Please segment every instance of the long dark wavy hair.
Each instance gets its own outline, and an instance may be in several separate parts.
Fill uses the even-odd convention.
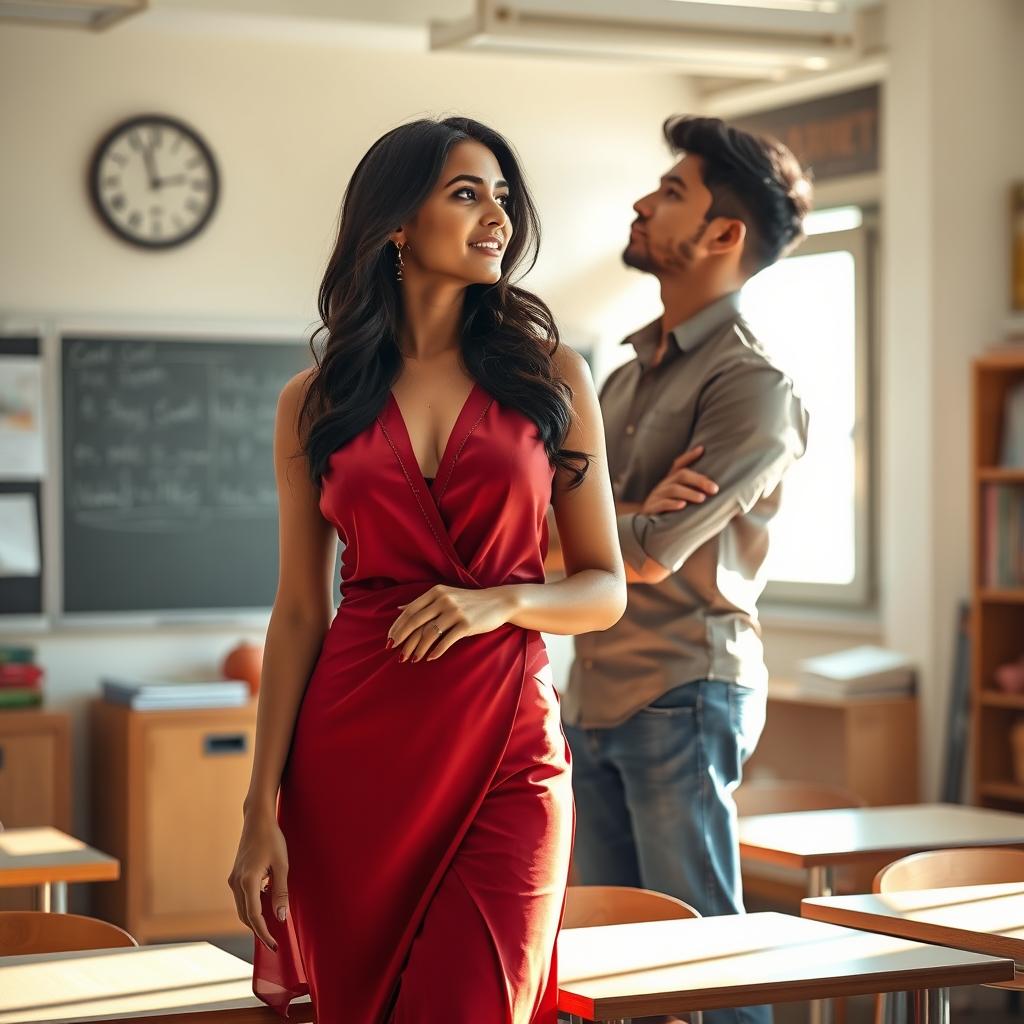
[[[512,283],[535,265],[540,241],[539,217],[513,148],[500,134],[475,120],[451,116],[442,120],[422,119],[394,128],[375,142],[359,163],[345,191],[337,240],[318,292],[321,323],[309,340],[316,366],[299,413],[300,436],[313,482],[319,487],[331,454],[369,426],[380,411],[403,365],[399,342],[403,313],[401,287],[395,276],[395,251],[389,236],[416,212],[435,186],[451,149],[462,140],[475,140],[493,152],[509,185],[508,214],[514,229],[503,259],[500,281],[466,286],[461,337],[462,362],[471,376],[500,403],[524,414],[535,424],[551,464],[568,472],[570,489],[582,484],[592,456],[562,447],[572,419],[572,391],[552,362],[560,339],[552,313],[540,298]]]

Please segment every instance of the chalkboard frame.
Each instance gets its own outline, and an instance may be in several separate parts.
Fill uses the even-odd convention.
[[[140,327],[124,321],[92,320],[54,324],[51,336],[51,413],[55,439],[51,470],[52,481],[48,503],[51,517],[52,556],[49,560],[54,600],[50,615],[54,627],[75,629],[139,627],[210,627],[265,628],[271,608],[237,607],[198,607],[190,609],[145,608],[140,610],[94,611],[68,610],[65,606],[64,496],[63,349],[66,338],[167,343],[183,342],[252,345],[293,345],[301,359],[303,355],[312,363],[308,342],[311,325],[271,324],[254,327],[242,324],[229,328],[219,325],[190,325],[168,322]]]

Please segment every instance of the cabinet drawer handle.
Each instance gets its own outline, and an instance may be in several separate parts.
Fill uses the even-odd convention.
[[[2,746],[0,746],[0,770],[3,770],[5,762],[5,748]]]
[[[203,749],[204,755],[221,755],[244,754],[248,746],[246,734],[211,734],[203,737]]]

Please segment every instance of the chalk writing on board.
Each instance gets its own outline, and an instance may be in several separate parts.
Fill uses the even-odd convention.
[[[64,480],[66,510],[77,524],[105,530],[171,533],[219,523],[277,516],[272,457],[275,401],[287,377],[274,365],[239,366],[236,354],[197,344],[126,343],[116,340],[81,339],[68,342],[64,354],[68,391],[65,460]]]

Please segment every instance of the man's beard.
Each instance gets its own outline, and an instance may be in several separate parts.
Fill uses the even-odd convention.
[[[653,273],[658,269],[657,265],[651,257],[647,247],[635,246],[630,243],[622,253],[623,263],[628,267],[644,272]]]
[[[691,239],[677,242],[662,261],[654,257],[649,242],[641,246],[630,243],[622,253],[622,260],[626,266],[648,273],[655,273],[659,271],[684,272],[692,268],[695,261],[695,247],[702,237],[708,225],[704,222]]]

